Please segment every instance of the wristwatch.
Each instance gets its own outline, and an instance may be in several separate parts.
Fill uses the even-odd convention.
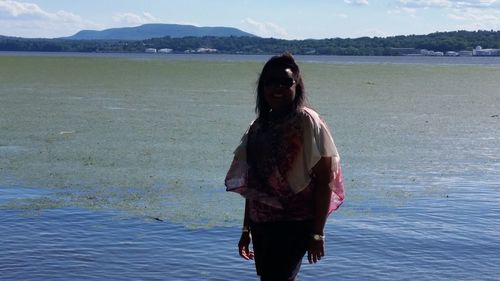
[[[324,235],[317,234],[313,234],[312,236],[313,240],[318,241],[324,241],[325,237]]]

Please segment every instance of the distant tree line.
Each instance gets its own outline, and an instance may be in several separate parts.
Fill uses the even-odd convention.
[[[322,55],[366,55],[370,56],[387,55],[400,55],[402,49],[425,49],[444,52],[451,51],[471,50],[479,45],[485,48],[500,49],[500,31],[456,31],[454,32],[438,32],[425,35],[414,35],[386,37],[365,37],[350,39],[333,38],[329,39],[287,40],[270,38],[248,37],[195,37],[173,38],[169,37],[157,38],[139,41],[109,40],[76,40],[54,39],[29,39],[0,36],[0,51],[31,51],[54,52],[115,52],[132,53],[143,52],[147,48],[161,49],[166,48],[171,49],[175,53],[180,53],[201,48],[217,49],[217,53],[236,54],[273,54],[288,51],[294,54],[305,55],[309,54]]]

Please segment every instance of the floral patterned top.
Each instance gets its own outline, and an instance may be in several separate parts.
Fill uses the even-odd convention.
[[[330,187],[333,191],[329,211],[330,213],[339,207],[344,199],[344,190],[338,153],[330,133],[325,123],[316,112],[311,109],[304,107],[280,119],[271,119],[264,127],[258,119],[251,123],[240,144],[234,153],[233,161],[225,179],[225,183],[228,191],[237,192],[249,200],[249,213],[251,221],[257,223],[268,222],[306,220],[314,218],[314,202],[313,193],[315,185],[312,169],[322,157],[332,157],[332,166]]]

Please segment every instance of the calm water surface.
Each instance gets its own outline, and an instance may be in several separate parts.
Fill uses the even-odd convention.
[[[239,259],[236,251],[243,201],[237,195],[225,193],[222,182],[233,150],[253,115],[255,80],[266,57],[204,56],[177,57],[78,55],[16,55],[2,53],[0,59],[0,280],[256,280],[253,264]],[[466,58],[450,62],[453,58],[370,58],[300,57],[311,103],[331,127],[342,157],[348,198],[339,211],[331,216],[326,227],[327,257],[317,265],[303,264],[300,280],[494,280],[500,275],[500,154],[500,64],[497,58]]]

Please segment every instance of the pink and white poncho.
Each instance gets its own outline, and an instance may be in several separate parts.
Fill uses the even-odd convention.
[[[337,209],[342,203],[344,199],[344,189],[340,164],[340,158],[333,140],[332,136],[325,123],[314,110],[304,107],[296,112],[278,120],[271,120],[265,128],[257,121],[252,122],[249,128],[242,138],[240,144],[234,152],[234,157],[224,183],[229,191],[236,192],[249,199],[250,219],[255,223],[265,222],[299,220],[313,219],[314,211],[313,192],[315,185],[312,169],[323,156],[332,158],[331,180],[329,185],[332,192],[329,213]]]

